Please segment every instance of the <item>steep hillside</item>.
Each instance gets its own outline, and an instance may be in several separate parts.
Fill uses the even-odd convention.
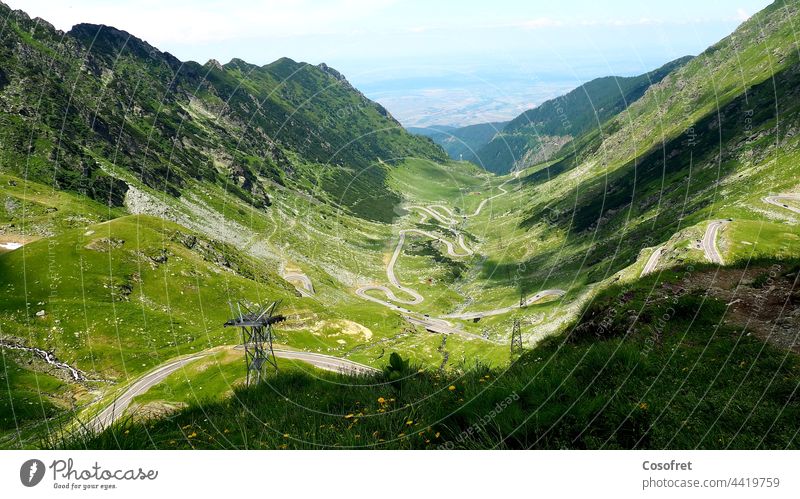
[[[692,261],[720,261],[728,264],[758,256],[788,257],[797,253],[798,220],[790,202],[800,189],[798,163],[800,112],[798,105],[798,48],[792,32],[798,18],[797,2],[777,2],[744,23],[734,33],[652,86],[623,112],[579,137],[548,161],[524,170],[519,177],[525,186],[495,201],[495,209],[507,215],[481,227],[488,242],[483,248],[490,256],[483,273],[499,288],[514,274],[523,290],[582,285],[599,286],[640,265],[657,250],[655,269]],[[721,259],[704,251],[704,242],[716,239]],[[711,221],[724,221],[716,232]],[[767,235],[785,233],[773,242]]]
[[[550,100],[521,114],[509,123],[485,145],[476,151],[473,158],[466,158],[477,162],[489,171],[503,173],[546,161],[553,157],[569,142],[587,132],[600,127],[610,118],[620,113],[642,96],[649,87],[660,82],[667,74],[687,63],[692,57],[683,57],[650,72],[632,77],[605,77],[595,79],[558,98]]]
[[[408,130],[412,133],[429,137],[446,151],[451,159],[460,160],[475,161],[476,153],[493,139],[509,122],[494,122],[492,123],[485,123],[456,128],[452,127],[441,127],[435,126],[424,128],[409,128]]]
[[[763,221],[786,220],[792,212],[772,209],[763,199],[772,193],[795,192],[798,186],[798,140],[796,131],[800,125],[798,101],[798,51],[792,30],[798,16],[796,2],[777,2],[743,24],[735,33],[723,40],[652,87],[623,114],[603,125],[603,133],[581,141],[575,149],[534,171],[525,178],[535,191],[549,194],[537,197],[524,226],[539,224],[539,211],[545,208],[557,213],[556,224],[570,231],[572,238],[597,241],[586,260],[588,265],[605,265],[603,275],[629,264],[637,257],[632,250],[663,243],[680,231],[712,219],[728,218]],[[614,254],[616,263],[609,265],[608,254]]]
[[[283,59],[259,68],[243,61],[184,63],[114,28],[80,25],[66,34],[20,13],[9,14],[1,32],[0,107],[0,342],[9,390],[0,404],[0,446],[174,447],[453,446],[558,447],[796,447],[799,307],[796,290],[800,257],[800,58],[793,29],[800,18],[796,1],[776,2],[695,59],[681,59],[640,77],[596,80],[515,120],[484,149],[515,136],[524,161],[507,175],[496,175],[468,161],[450,161],[431,139],[408,134],[380,107],[351,87],[334,69]],[[267,303],[277,300],[288,319],[276,328],[276,343],[289,369],[269,374],[270,388],[243,389],[238,335],[221,325],[231,315],[228,302]],[[93,422],[126,395],[141,412],[98,435],[70,435],[79,422]],[[175,362],[182,366],[143,394],[136,384]],[[366,375],[346,378],[301,372],[316,363]],[[472,436],[463,436],[504,400],[504,414]],[[242,410],[259,416],[256,427],[240,419]],[[487,138],[487,128],[476,127],[469,140]],[[275,388],[288,398],[276,401]]]
[[[479,449],[689,449],[798,449],[796,418],[800,416],[797,382],[800,377],[800,357],[785,350],[776,337],[766,345],[762,340],[768,327],[751,336],[741,330],[751,316],[728,312],[726,300],[769,294],[768,306],[758,314],[760,320],[789,303],[794,324],[800,323],[800,298],[791,296],[799,267],[796,260],[776,273],[768,267],[756,266],[751,269],[679,269],[648,278],[638,284],[611,288],[594,302],[566,337],[548,340],[526,353],[507,369],[495,370],[479,367],[448,376],[407,367],[402,383],[385,384],[382,375],[358,379],[329,376],[312,377],[294,373],[275,379],[270,385],[237,391],[237,396],[221,403],[195,404],[170,418],[145,424],[129,421],[102,433],[50,443],[68,448],[132,449],[149,448],[222,449],[260,448]],[[767,291],[759,275],[773,273],[775,290]],[[254,413],[255,418],[240,418],[244,406]],[[707,295],[709,281],[719,284],[712,295]],[[285,397],[266,404],[276,391]]]
[[[63,34],[47,23],[0,5],[0,51],[0,120],[2,124],[0,156],[5,168],[33,180],[52,182],[58,188],[86,194],[112,206],[122,205],[127,183],[111,178],[101,165],[105,161],[132,173],[148,187],[178,197],[191,179],[217,183],[255,206],[269,205],[269,196],[258,177],[308,190],[317,184],[336,202],[367,218],[391,219],[392,205],[400,200],[385,188],[386,166],[409,156],[443,160],[443,152],[428,140],[409,135],[381,106],[368,100],[333,69],[283,59],[260,68],[235,59],[224,67],[213,61],[205,65],[180,61],[127,33],[110,27],[82,24]]]

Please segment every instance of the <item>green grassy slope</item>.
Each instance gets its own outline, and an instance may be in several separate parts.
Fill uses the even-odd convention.
[[[227,65],[179,63],[108,27],[100,30],[92,85],[109,85],[140,107],[115,130],[136,165],[108,157],[101,129],[90,132],[82,153],[105,179],[126,187],[118,208],[110,190],[100,197],[52,178],[23,180],[25,143],[17,135],[3,166],[2,235],[28,244],[0,256],[0,338],[56,351],[57,357],[113,384],[63,382],[79,410],[86,408],[78,388],[86,386],[108,399],[135,377],[175,356],[237,342],[221,325],[228,317],[228,299],[262,303],[279,298],[290,319],[279,328],[277,342],[286,347],[326,353],[382,368],[397,351],[425,372],[410,371],[402,392],[379,377],[342,386],[341,378],[293,371],[274,378],[266,390],[239,390],[234,359],[215,353],[221,379],[210,375],[206,363],[172,378],[137,402],[156,410],[194,406],[160,421],[131,427],[122,446],[147,446],[142,432],[155,430],[158,444],[206,447],[361,446],[432,447],[443,439],[465,447],[632,447],[767,447],[796,446],[787,421],[796,416],[797,349],[786,335],[769,336],[766,318],[746,324],[746,311],[732,306],[739,268],[751,291],[740,299],[749,307],[758,302],[764,274],[779,266],[783,291],[796,277],[795,260],[800,257],[800,226],[790,210],[763,202],[764,195],[798,191],[798,58],[790,28],[797,19],[794,2],[777,4],[754,17],[728,38],[647,88],[639,99],[575,139],[550,160],[513,175],[495,176],[468,162],[445,162],[431,141],[392,131],[393,120],[349,86],[335,71],[284,59],[260,68],[236,59]],[[473,254],[449,256],[443,244],[417,234],[408,236],[394,268],[399,280],[425,298],[402,313],[356,295],[363,286],[388,285],[387,267],[402,230],[423,230],[452,241],[460,233]],[[461,334],[433,334],[403,318],[406,313],[431,316],[508,307],[545,289],[565,291],[563,296],[478,320],[451,320]],[[106,69],[126,42],[122,60],[145,79],[140,90],[151,98],[163,91],[178,126],[166,129],[126,82],[114,83]],[[26,438],[11,443],[28,446],[42,426],[72,417],[64,395],[25,421]],[[729,218],[716,243],[731,270],[707,270],[700,241],[710,220]],[[458,436],[511,394],[519,396],[492,428],[467,441]],[[15,377],[9,400],[28,401],[32,376],[55,373],[11,359],[26,374]],[[514,318],[522,322],[525,346],[536,348],[509,367],[509,334]],[[302,298],[282,277],[291,271],[304,273],[313,283],[315,295]],[[787,310],[768,308],[790,328],[796,326],[796,296],[786,294]],[[163,83],[164,73],[172,69],[198,87],[181,90]],[[40,59],[52,55],[48,38],[23,37]],[[70,441],[67,446],[113,446],[115,429],[86,442]],[[29,163],[53,174],[58,156],[32,154]],[[639,280],[646,261],[657,247],[664,249],[655,274]],[[453,210],[451,228],[414,206]],[[274,389],[308,405],[262,404]],[[6,119],[34,127],[25,106],[6,110]],[[252,428],[240,417],[244,410],[259,414],[271,426]],[[326,117],[340,108],[366,107],[331,124]],[[682,312],[658,324],[673,297]],[[169,175],[160,170],[174,146],[176,167]],[[681,277],[690,276],[681,296],[669,295]],[[19,80],[13,80],[1,92],[19,95]],[[600,119],[591,110],[581,109],[584,124]],[[199,400],[194,382],[215,393]],[[93,31],[84,25],[72,35],[78,41]],[[205,410],[218,415],[212,424],[199,419]],[[741,407],[723,407],[733,397],[743,397]],[[738,432],[735,422],[744,420],[754,429]],[[49,143],[35,142],[34,150],[48,151]],[[112,105],[107,119],[123,117]],[[147,56],[162,62],[139,67]],[[596,323],[609,315],[612,328]],[[616,91],[603,84],[611,103]],[[384,299],[373,287],[367,296]]]
[[[429,140],[408,134],[381,106],[367,99],[334,70],[325,65],[314,66],[283,59],[259,68],[236,59],[228,64],[182,62],[127,33],[111,27],[80,23],[63,35],[48,24],[0,4],[0,50],[2,54],[0,70],[0,165],[20,176],[79,193],[113,206],[121,205],[128,185],[103,171],[104,161],[134,174],[144,185],[177,197],[193,179],[220,185],[255,206],[264,207],[271,202],[258,178],[304,186],[321,179],[321,187],[360,216],[388,220],[397,197],[385,187],[385,169],[379,164],[414,157],[445,159],[443,151]],[[321,176],[304,165],[329,165],[329,175]]]
[[[402,382],[394,387],[380,377],[355,380],[326,375],[314,377],[293,373],[276,377],[264,386],[236,391],[236,396],[223,403],[190,407],[166,420],[120,425],[97,435],[63,442],[66,448],[468,448],[686,448],[798,448],[795,419],[800,415],[797,393],[800,365],[797,356],[757,338],[736,322],[728,322],[730,312],[721,297],[707,296],[705,279],[718,279],[718,286],[734,288],[738,279],[753,291],[759,273],[771,271],[767,266],[734,270],[724,277],[715,270],[676,269],[625,287],[613,287],[599,296],[565,337],[552,339],[527,352],[507,369],[496,370],[467,365],[460,371],[446,374],[408,370]],[[775,276],[779,289],[791,291],[798,269],[796,261],[783,267]]]
[[[583,248],[571,258],[590,272],[590,283],[599,281],[638,261],[640,250],[669,241],[673,235],[710,219],[729,218],[767,222],[786,220],[790,214],[764,204],[761,197],[776,192],[793,192],[797,186],[797,139],[791,131],[797,126],[796,74],[797,56],[791,33],[792,17],[785,14],[796,5],[778,3],[755,16],[732,35],[673,73],[629,107],[625,114],[609,121],[603,128],[609,133],[583,143],[582,148],[530,173],[524,180],[530,185],[528,214],[521,226],[537,231],[545,219],[549,227],[560,231],[568,248]],[[783,53],[780,64],[773,59],[775,53]],[[787,227],[787,232],[796,232],[796,227]]]
[[[4,336],[19,338],[39,347],[55,352],[62,360],[79,366],[93,377],[124,380],[175,356],[225,342],[220,326],[230,312],[211,304],[226,303],[229,297],[238,295],[253,302],[292,296],[289,284],[245,260],[238,262],[235,250],[221,245],[216,248],[201,240],[188,249],[192,235],[174,224],[148,217],[125,217],[68,231],[57,238],[30,243],[19,250],[0,256],[4,279],[2,293]],[[43,309],[44,317],[35,315]]]
[[[562,96],[548,101],[523,113],[511,121],[487,143],[475,151],[473,155],[465,158],[476,162],[491,172],[506,173],[514,169],[524,168],[551,158],[573,139],[602,126],[606,121],[625,110],[629,105],[640,98],[650,86],[658,84],[666,75],[687,63],[692,58],[684,56],[650,72],[632,77],[605,77],[592,80]]]
[[[69,407],[72,396],[65,382],[54,376],[41,372],[32,371],[23,367],[30,361],[30,357],[10,350],[2,349],[0,353],[0,382],[2,382],[2,396],[0,396],[0,435],[15,438],[19,436],[18,432],[24,431],[30,434],[27,424],[32,423],[37,430],[41,429],[41,422],[50,419]],[[3,439],[0,439],[0,447],[5,447]]]

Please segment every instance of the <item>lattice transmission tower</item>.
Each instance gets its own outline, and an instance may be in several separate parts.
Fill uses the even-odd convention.
[[[224,327],[239,327],[242,331],[242,341],[245,354],[247,385],[264,381],[270,366],[277,372],[278,368],[273,349],[273,325],[283,321],[287,318],[282,315],[274,315],[279,302],[274,302],[270,305],[256,310],[251,310],[238,302],[235,309],[231,303],[231,313],[235,317],[225,323]]]

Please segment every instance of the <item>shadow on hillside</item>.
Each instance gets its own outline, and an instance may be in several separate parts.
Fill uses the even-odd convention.
[[[572,196],[552,206],[535,206],[519,226],[528,228],[540,222],[546,213],[554,214],[554,223],[568,228],[572,234],[579,234],[599,227],[604,230],[614,229],[610,222],[633,206],[634,215],[660,206],[660,217],[668,223],[682,213],[690,215],[711,204],[713,196],[720,194],[715,187],[739,171],[741,155],[762,156],[776,143],[776,128],[758,129],[773,126],[777,116],[791,116],[798,105],[796,99],[780,97],[800,85],[800,76],[795,71],[787,70],[764,82],[752,87],[729,103],[695,123],[687,132],[666,142],[608,175],[594,179],[580,186],[576,198]],[[560,161],[528,177],[527,182],[540,183],[549,180],[575,167],[580,159],[571,153]]]

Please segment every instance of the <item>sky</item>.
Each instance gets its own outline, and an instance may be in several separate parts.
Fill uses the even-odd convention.
[[[735,29],[742,21],[771,2],[762,0],[672,0],[668,2],[563,0],[532,1],[410,0],[189,0],[3,0],[10,6],[45,19],[64,31],[80,21],[110,25],[126,31],[183,60],[203,62],[213,58],[224,63],[236,57],[261,66],[283,56],[316,64],[323,61],[344,73],[353,84],[388,107],[405,125],[464,124],[492,118],[512,118],[515,113],[597,76],[639,74],[681,56],[698,53]]]

